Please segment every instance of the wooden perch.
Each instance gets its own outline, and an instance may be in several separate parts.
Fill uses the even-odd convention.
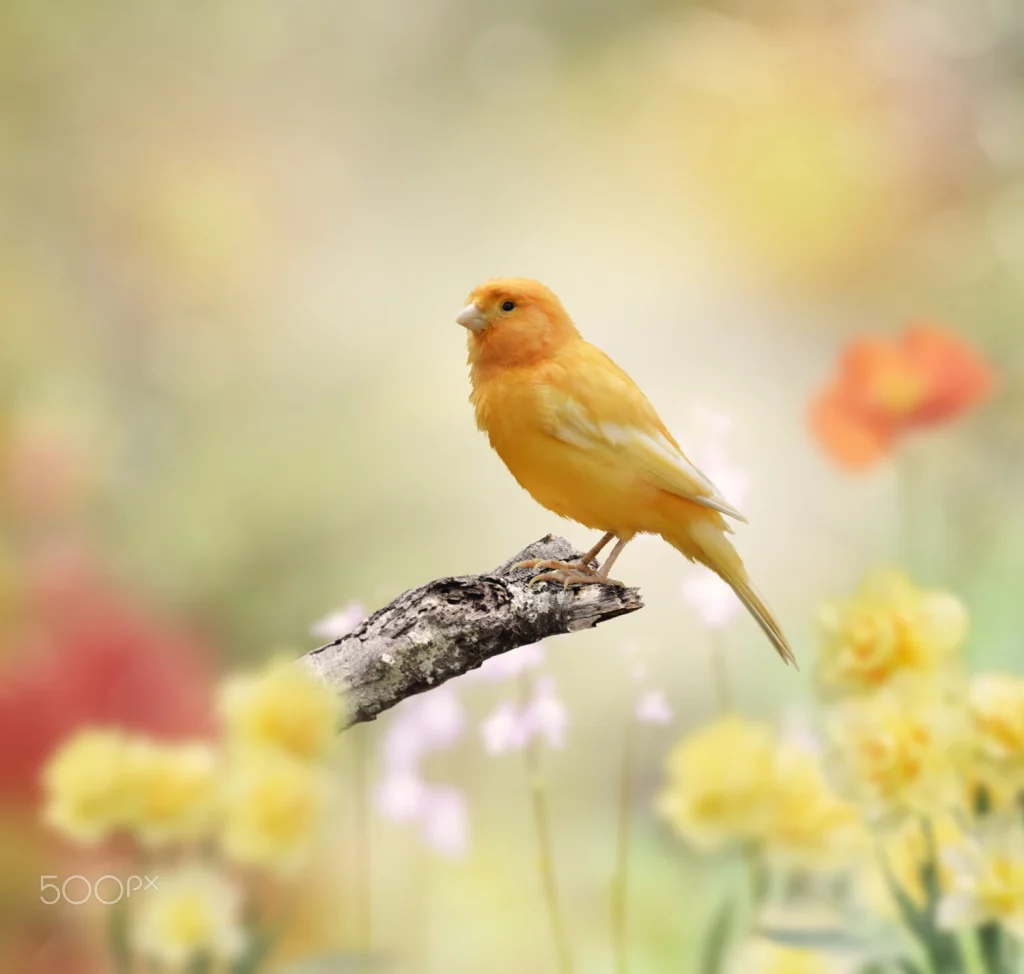
[[[557,584],[543,583],[531,589],[527,586],[535,571],[511,568],[515,563],[535,559],[570,561],[581,557],[565,539],[548,534],[487,574],[440,578],[406,592],[368,618],[352,632],[303,656],[300,660],[331,687],[345,693],[349,707],[345,726],[371,720],[407,697],[430,689],[480,666],[487,659],[550,636],[580,631],[643,607],[638,589],[592,585],[566,590]]]

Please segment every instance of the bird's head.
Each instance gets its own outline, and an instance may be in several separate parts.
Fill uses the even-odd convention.
[[[498,278],[480,285],[470,293],[466,307],[454,319],[469,331],[470,362],[483,362],[499,365],[522,365],[541,360],[566,343],[580,338],[578,332],[556,295],[542,283],[524,278]]]

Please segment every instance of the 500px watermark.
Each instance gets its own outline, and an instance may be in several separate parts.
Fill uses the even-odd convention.
[[[47,906],[63,902],[73,905],[81,905],[93,899],[104,905],[113,905],[137,892],[158,889],[158,876],[148,876],[130,875],[125,881],[111,874],[102,875],[94,881],[83,875],[77,874],[64,878],[62,882],[50,882],[61,878],[56,875],[45,875],[40,877],[40,901]]]

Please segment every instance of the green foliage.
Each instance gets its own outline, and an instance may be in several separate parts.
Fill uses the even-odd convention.
[[[281,969],[279,974],[369,974],[373,971],[382,971],[390,968],[391,964],[384,956],[353,952],[341,952],[304,960]]]
[[[130,974],[132,965],[128,931],[128,924],[129,914],[127,898],[119,900],[109,907],[108,926],[108,940],[112,963],[112,968],[115,974]]]
[[[734,936],[738,907],[738,902],[735,896],[728,896],[722,903],[716,912],[705,937],[701,953],[700,970],[702,974],[721,974],[730,947]]]

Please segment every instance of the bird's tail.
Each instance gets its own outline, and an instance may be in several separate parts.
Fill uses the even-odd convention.
[[[722,529],[709,520],[692,518],[681,523],[678,529],[664,533],[665,539],[689,559],[704,564],[727,582],[766,635],[784,662],[799,668],[789,643],[768,607],[752,584],[743,563]]]

